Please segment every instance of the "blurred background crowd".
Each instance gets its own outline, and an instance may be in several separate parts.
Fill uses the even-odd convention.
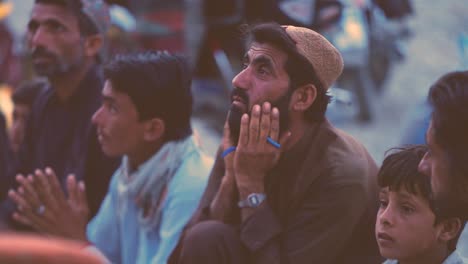
[[[428,113],[425,107],[425,100],[429,86],[439,76],[449,71],[468,68],[468,16],[468,2],[464,0],[340,0],[187,0],[130,0],[110,1],[111,6],[111,20],[113,25],[107,34],[108,39],[106,53],[107,57],[120,52],[150,49],[159,49],[188,54],[194,72],[193,89],[195,101],[195,115],[193,121],[208,153],[214,154],[219,141],[225,115],[229,105],[228,100],[232,78],[240,70],[243,53],[240,25],[260,21],[276,21],[282,24],[291,24],[309,27],[323,34],[342,52],[345,62],[345,69],[343,75],[330,91],[334,98],[327,114],[333,123],[358,138],[369,150],[377,162],[382,162],[386,149],[404,143],[422,143]],[[20,139],[17,130],[21,130],[21,123],[13,121],[27,118],[27,106],[34,97],[34,90],[40,89],[40,83],[26,89],[22,83],[33,78],[24,40],[24,36],[33,0],[2,0],[0,6],[0,110],[3,114],[13,150]],[[20,89],[29,91],[14,103],[26,105],[24,111],[14,111],[12,95]]]

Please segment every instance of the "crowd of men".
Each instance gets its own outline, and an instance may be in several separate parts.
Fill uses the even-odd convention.
[[[340,52],[321,35],[307,28],[267,23],[253,24],[245,30],[246,53],[243,59],[244,67],[232,81],[231,105],[225,121],[222,141],[214,159],[203,153],[194,137],[190,121],[192,113],[191,71],[185,58],[165,51],[148,51],[131,54],[119,54],[106,63],[101,55],[109,20],[107,6],[100,0],[36,0],[29,20],[26,38],[35,72],[47,80],[25,82],[13,93],[14,111],[12,132],[8,143],[4,121],[0,118],[1,229],[9,232],[11,244],[0,241],[0,260],[21,262],[25,256],[50,263],[62,263],[65,254],[78,263],[383,263],[468,263],[459,238],[468,217],[468,72],[448,72],[431,86],[428,97],[433,112],[426,138],[427,145],[400,147],[391,152],[379,168],[362,144],[346,133],[334,127],[324,116],[330,99],[327,91],[344,69]]]

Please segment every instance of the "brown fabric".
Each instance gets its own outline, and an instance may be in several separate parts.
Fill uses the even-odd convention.
[[[248,220],[239,225],[241,240],[250,252],[251,263],[323,263],[378,263],[380,259],[374,235],[374,226],[378,203],[376,178],[377,170],[375,163],[362,145],[346,134],[333,127],[326,121],[320,124],[315,124],[294,147],[283,154],[278,164],[267,176],[265,183],[267,199]],[[208,206],[215,195],[224,172],[222,159],[218,156],[206,190],[196,214],[190,222],[190,227],[209,218]]]
[[[286,30],[287,34],[296,42],[296,46],[301,54],[313,65],[314,69],[317,73],[318,77],[327,90],[336,80],[341,75],[344,65],[343,58],[338,50],[324,37],[318,33],[310,29],[301,27],[289,26],[283,26]]]
[[[89,252],[83,250],[84,245],[74,242],[29,235],[7,234],[2,234],[0,237],[0,263],[13,263],[17,264],[26,263],[36,263],[59,264],[65,263],[72,264],[93,264],[104,263],[100,258]]]
[[[247,250],[241,241],[237,230],[231,226],[217,221],[205,221],[196,225],[192,228],[188,230],[184,240],[184,246],[181,252],[180,263],[227,264],[246,264],[249,255]]]

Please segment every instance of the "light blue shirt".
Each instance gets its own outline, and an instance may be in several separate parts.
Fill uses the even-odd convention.
[[[464,264],[468,263],[468,260],[462,257],[455,251],[444,260],[441,264]],[[400,263],[396,260],[387,260],[382,264],[397,264]]]
[[[181,232],[195,211],[206,186],[209,174],[214,161],[196,150],[185,159],[169,183],[166,198],[163,203],[160,226],[149,230],[139,224],[140,207],[126,196],[119,195],[118,184],[118,179],[120,168],[114,173],[106,196],[98,213],[88,225],[87,230],[88,239],[113,263],[134,264],[156,263],[155,264],[165,263],[178,242]]]

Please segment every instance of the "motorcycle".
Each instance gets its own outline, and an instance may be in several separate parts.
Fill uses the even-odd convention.
[[[387,6],[383,6],[384,2],[388,5],[388,1],[368,0],[342,0],[338,1],[328,0],[282,0],[277,2],[278,8],[269,10],[270,18],[282,24],[291,24],[310,28],[319,32],[332,42],[342,54],[345,64],[344,70],[342,75],[330,90],[332,94],[340,94],[342,98],[346,92],[351,93],[344,96],[345,105],[349,106],[349,99],[355,105],[357,117],[363,121],[371,121],[373,104],[375,92],[381,92],[390,73],[394,62],[404,59],[404,45],[402,41],[405,31],[391,28],[390,14],[392,19],[399,18],[407,13],[398,15],[396,8],[389,10]],[[384,13],[382,6],[386,8]],[[338,102],[343,100],[337,98]]]

